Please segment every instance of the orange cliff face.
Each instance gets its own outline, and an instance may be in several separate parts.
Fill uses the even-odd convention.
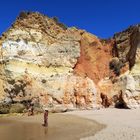
[[[81,53],[76,66],[74,69],[76,73],[77,74],[81,76],[86,76],[92,79],[96,84],[102,79],[106,77],[109,77],[110,71],[109,67],[109,63],[112,57],[112,54],[113,42],[114,44],[113,40],[108,41],[108,43],[104,41],[99,40],[96,36],[90,34],[85,32],[82,36],[81,41]]]

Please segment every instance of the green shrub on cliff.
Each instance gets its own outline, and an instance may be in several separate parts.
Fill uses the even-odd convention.
[[[125,65],[118,59],[120,58],[115,57],[110,61],[109,65],[110,69],[114,71],[114,72],[118,77],[120,74],[120,72],[121,68]]]

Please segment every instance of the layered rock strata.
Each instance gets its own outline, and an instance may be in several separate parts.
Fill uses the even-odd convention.
[[[3,71],[3,75],[5,76],[4,83],[5,98],[4,102],[24,102],[28,101],[35,102],[37,101],[42,107],[47,106],[55,107],[60,105],[68,108],[93,108],[93,106],[96,106],[96,102],[95,97],[97,93],[94,83],[90,78],[86,77],[81,77],[74,75],[73,70],[77,62],[77,60],[80,56],[80,43],[81,35],[84,31],[73,28],[67,28],[62,24],[57,21],[56,18],[49,18],[38,13],[21,13],[17,20],[7,32],[3,34],[2,41],[2,58],[1,64]]]
[[[0,54],[0,101],[3,103],[22,103],[24,104],[29,102],[41,107],[48,107],[55,110],[63,110],[79,108],[84,109],[90,109],[105,106],[103,107],[115,106],[113,107],[136,108],[140,107],[140,92],[139,88],[140,82],[140,71],[139,67],[140,57],[140,25],[133,26],[122,32],[116,34],[111,39],[105,40],[99,38],[83,30],[78,29],[74,27],[70,28],[66,27],[64,24],[60,23],[56,17],[51,18],[36,12],[22,12],[12,25],[2,36],[0,40],[1,49]]]

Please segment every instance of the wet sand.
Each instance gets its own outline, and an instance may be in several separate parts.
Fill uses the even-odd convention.
[[[37,115],[32,117],[24,116],[14,116],[2,118],[0,118],[0,139],[3,140],[78,140],[81,138],[95,135],[96,133],[106,127],[105,126],[105,125],[100,124],[93,120],[91,120],[84,118],[79,117],[74,115],[66,114],[49,114],[49,124],[48,128],[42,126],[43,120],[43,114],[39,115]]]

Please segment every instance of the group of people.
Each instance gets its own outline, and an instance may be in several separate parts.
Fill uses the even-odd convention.
[[[48,127],[48,109],[46,107],[44,110],[44,122],[43,126]],[[34,114],[34,106],[35,105],[31,104],[30,105],[28,108],[28,116],[33,116]]]

